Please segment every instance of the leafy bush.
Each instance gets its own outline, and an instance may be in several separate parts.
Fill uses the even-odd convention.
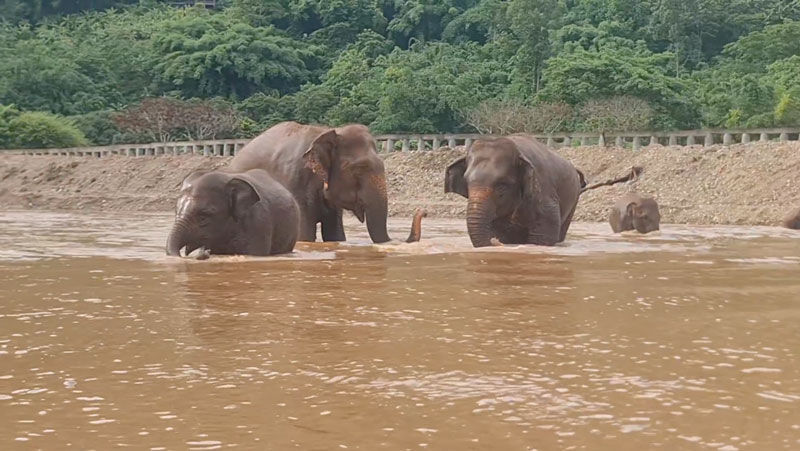
[[[9,122],[8,131],[10,138],[10,146],[20,148],[46,148],[79,147],[88,145],[88,141],[82,132],[69,120],[63,117],[44,112],[23,112]]]
[[[20,113],[18,109],[13,105],[0,105],[0,148],[10,148],[12,143],[12,135],[10,125],[11,121],[18,117]]]

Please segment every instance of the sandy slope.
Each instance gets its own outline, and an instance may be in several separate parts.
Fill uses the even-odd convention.
[[[800,206],[800,186],[797,182],[800,171],[800,143],[756,143],[745,146],[674,148],[655,146],[636,152],[628,149],[585,147],[565,149],[558,151],[585,173],[590,182],[603,180],[624,174],[633,165],[645,167],[645,174],[634,184],[598,189],[583,196],[576,215],[578,221],[605,221],[608,208],[618,196],[629,190],[655,196],[662,206],[664,223],[725,224],[777,224],[790,209]],[[0,208],[90,210],[167,211],[172,210],[178,187],[184,176],[196,169],[224,167],[229,159],[191,156],[127,157],[92,158],[87,157],[3,156],[0,160]],[[454,194],[444,194],[442,177],[448,163],[463,154],[463,150],[442,149],[435,152],[394,153],[385,157],[389,187],[390,209],[393,215],[409,215],[417,206],[424,206],[432,216],[463,216],[467,201]]]

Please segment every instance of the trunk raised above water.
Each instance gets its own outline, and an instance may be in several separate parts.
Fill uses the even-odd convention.
[[[470,188],[467,215],[467,221],[468,233],[474,247],[485,247],[491,245],[491,223],[495,218],[495,210],[493,202],[490,198],[492,192],[488,189],[482,188]]]

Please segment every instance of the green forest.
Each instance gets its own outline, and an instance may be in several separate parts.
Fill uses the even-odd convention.
[[[525,132],[690,129],[705,127],[759,127],[800,125],[800,0],[217,0],[214,10],[199,6],[181,8],[156,0],[0,0],[0,147],[43,147],[154,140],[249,137],[282,120],[335,125],[354,122],[369,125],[374,133],[476,131],[491,133]]]

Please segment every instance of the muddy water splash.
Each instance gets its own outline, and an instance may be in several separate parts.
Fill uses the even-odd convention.
[[[800,233],[766,228],[691,228],[667,226],[658,234],[612,236],[605,225],[575,225],[565,246],[472,249],[462,221],[427,221],[422,243],[373,246],[362,225],[348,226],[349,244],[304,244],[292,255],[275,258],[214,257],[204,262],[164,258],[162,246],[172,218],[168,215],[127,217],[5,212],[0,221],[0,449],[106,449],[126,445],[139,449],[361,449],[797,449],[800,445]],[[407,231],[407,218],[390,223],[390,236]]]

